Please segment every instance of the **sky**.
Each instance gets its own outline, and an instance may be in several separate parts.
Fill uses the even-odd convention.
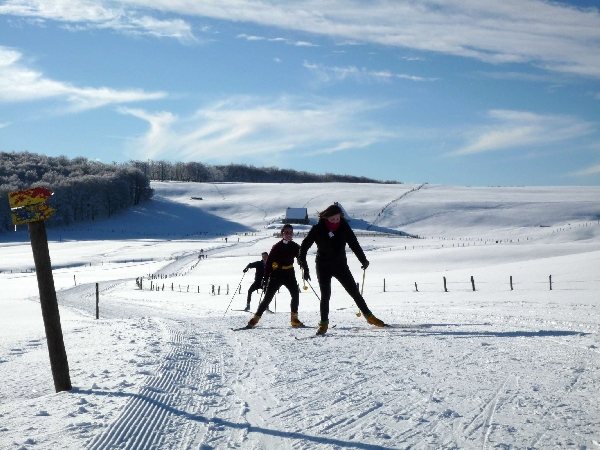
[[[199,161],[208,164],[247,164],[315,172],[345,174],[405,182],[459,185],[600,185],[600,5],[599,1],[479,0],[370,1],[366,7],[363,1],[171,0],[0,0],[0,151],[26,151],[54,156],[83,157],[108,163],[135,160]]]

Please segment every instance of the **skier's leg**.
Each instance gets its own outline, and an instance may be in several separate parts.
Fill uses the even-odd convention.
[[[249,309],[251,301],[251,296],[253,292],[258,290],[260,287],[260,281],[254,281],[253,283],[248,290],[247,295],[247,304],[246,308]]]
[[[290,293],[291,297],[291,302],[290,306],[291,312],[291,327],[302,327],[305,325],[298,319],[299,297],[299,290],[297,281],[293,272],[287,275],[285,279],[284,284]]]
[[[275,294],[282,284],[280,279],[271,277],[268,284],[265,295],[263,299],[259,305],[257,311],[255,315],[261,317],[262,315],[267,309]]]
[[[318,265],[316,269],[318,282],[319,284],[321,294],[320,303],[320,310],[321,322],[328,322],[329,308],[329,303],[331,295],[331,281],[332,275],[330,270],[322,265]]]
[[[361,312],[366,318],[372,314],[360,292],[352,275],[347,265],[344,265],[338,269],[334,275],[335,277],[354,300],[357,306]]]
[[[364,299],[360,293],[359,289],[347,265],[339,269],[339,271],[335,275],[342,285],[351,296],[369,324],[379,327],[384,327],[385,325],[383,321],[374,316],[368,307]]]

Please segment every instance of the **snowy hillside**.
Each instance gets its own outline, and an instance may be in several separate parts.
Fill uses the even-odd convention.
[[[545,188],[474,188],[422,185],[321,184],[236,184],[153,183],[155,198],[140,207],[101,222],[49,230],[50,246],[73,391],[54,394],[30,246],[25,230],[0,236],[0,449],[148,448],[365,449],[420,448],[600,448],[600,272],[600,188],[551,187]],[[254,273],[241,270],[277,241],[274,236],[287,207],[306,207],[311,217],[334,201],[342,203],[371,264],[364,274],[355,256],[349,255],[350,266],[369,305],[378,317],[404,328],[373,329],[359,316],[350,297],[334,281],[330,320],[335,327],[323,338],[312,338],[314,330],[289,328],[289,295],[283,288],[271,306],[277,313],[265,315],[256,330],[235,332],[230,329],[245,324],[251,315],[241,310]],[[300,289],[300,318],[312,327],[319,321],[318,284],[314,275],[311,289]],[[100,287],[100,320],[95,320],[95,283]],[[298,226],[298,243],[308,227]],[[261,291],[251,298],[255,310]],[[314,248],[308,263],[314,268]]]

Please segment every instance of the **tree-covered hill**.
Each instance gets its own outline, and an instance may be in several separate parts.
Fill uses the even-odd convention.
[[[319,175],[306,172],[272,167],[260,168],[243,164],[209,165],[197,162],[134,161],[124,164],[106,164],[80,157],[70,159],[64,156],[54,157],[26,152],[0,152],[0,233],[13,229],[7,193],[41,185],[53,191],[54,195],[50,202],[57,212],[48,221],[48,225],[64,225],[106,217],[151,197],[150,180],[193,182],[298,183],[346,182],[351,183],[396,183],[392,181],[385,182],[364,177],[330,174]]]
[[[152,193],[149,184],[149,179],[143,172],[129,164],[105,164],[80,157],[72,159],[63,156],[53,157],[25,152],[0,152],[0,232],[5,232],[13,228],[8,200],[8,193],[36,186],[46,187],[55,193],[49,203],[57,211],[48,221],[48,225],[65,225],[110,216],[116,212],[134,205],[150,197]]]
[[[322,175],[301,171],[271,167],[258,167],[242,164],[216,165],[209,165],[198,162],[190,162],[186,163],[180,162],[174,163],[166,161],[131,161],[132,165],[140,170],[152,180],[161,181],[223,182],[274,183],[313,183],[336,182],[359,183],[397,183],[393,181],[384,181],[350,175],[326,174]]]

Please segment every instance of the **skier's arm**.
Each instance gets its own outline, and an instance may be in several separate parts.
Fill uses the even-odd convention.
[[[265,266],[265,271],[263,277],[263,278],[268,279],[273,271],[272,265],[277,259],[278,247],[278,243],[274,245],[269,253]]]
[[[316,234],[315,226],[313,226],[307,235],[303,240],[300,247],[300,253],[299,251],[298,261],[301,266],[305,272],[308,272],[308,266],[306,260],[307,253],[310,248],[314,243]]]
[[[348,244],[351,249],[361,263],[363,267],[361,268],[366,269],[369,264],[369,262],[366,257],[354,233],[349,224],[345,223],[346,232],[346,236]]]

